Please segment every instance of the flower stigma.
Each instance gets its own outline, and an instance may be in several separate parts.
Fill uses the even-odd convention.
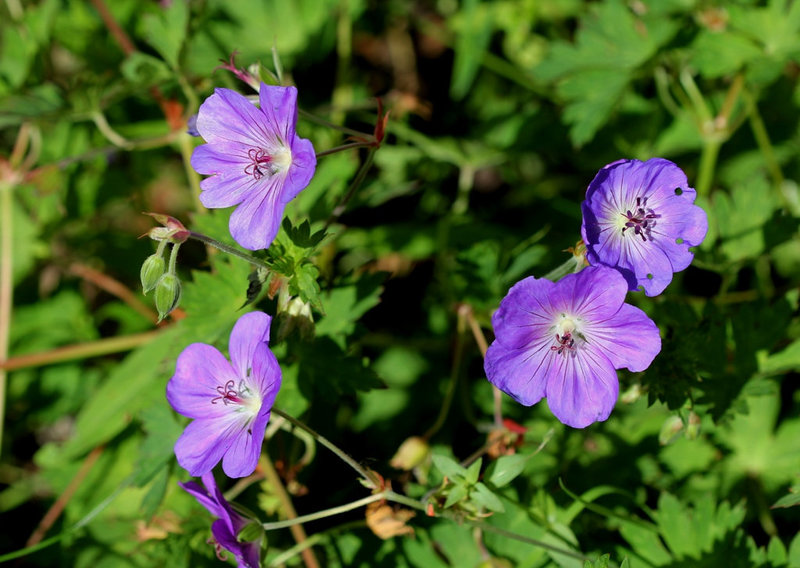
[[[639,236],[646,242],[651,230],[656,224],[656,220],[659,216],[651,209],[647,208],[646,204],[647,198],[637,197],[635,206],[633,210],[629,209],[624,213],[621,213],[622,219],[617,223],[621,228],[623,235],[627,229],[633,229],[635,235]]]

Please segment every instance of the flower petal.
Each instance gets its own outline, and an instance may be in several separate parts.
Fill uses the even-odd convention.
[[[296,126],[297,114],[297,89],[291,86],[285,87],[267,85],[262,83],[259,92],[260,109],[264,116],[263,120],[270,130],[280,134],[281,139],[288,144],[293,140]]]
[[[221,508],[215,499],[211,497],[206,489],[196,482],[191,481],[189,482],[179,482],[179,485],[191,495],[196,498],[198,502],[210,512],[214,516],[219,517],[221,512]],[[212,473],[210,472],[202,476],[204,478]]]
[[[219,417],[228,413],[223,404],[212,404],[212,400],[221,395],[216,388],[224,385],[231,380],[238,384],[239,378],[225,357],[215,348],[206,344],[197,343],[186,346],[177,359],[175,375],[168,381],[166,397],[168,401],[175,411],[190,418],[204,418]]]
[[[595,422],[607,420],[617,400],[619,385],[615,369],[611,362],[601,353],[590,348],[581,350],[578,354],[570,356],[553,355],[553,360],[557,361],[549,374],[546,389],[547,403],[553,414],[563,423],[574,428],[583,428]]]
[[[261,451],[263,441],[267,423],[270,415],[268,411],[265,415],[260,413],[250,425],[242,428],[236,435],[232,436],[231,444],[225,453],[222,460],[222,469],[228,477],[235,478],[246,477],[255,471]]]
[[[193,476],[200,476],[211,471],[221,459],[233,442],[233,438],[242,432],[241,424],[236,420],[209,419],[209,420],[196,419],[188,425],[176,443],[174,449],[178,463]]]
[[[232,236],[241,246],[250,250],[266,249],[270,245],[278,231],[282,220],[285,206],[281,199],[281,194],[284,177],[280,175],[273,175],[268,181],[258,192],[247,197],[231,215],[229,223],[229,228]]]
[[[628,288],[625,280],[618,271],[605,267],[587,267],[578,273],[565,276],[551,292],[550,297],[553,307],[561,311],[578,315],[581,319],[590,321],[607,319],[615,314],[623,304]]]
[[[281,199],[283,203],[287,203],[296,197],[302,189],[308,186],[315,172],[316,164],[316,154],[312,143],[308,140],[295,136],[291,146],[292,158],[292,162],[285,179],[284,186],[281,191]]]
[[[198,112],[197,129],[205,141],[212,144],[229,142],[251,148],[272,147],[276,145],[275,134],[264,113],[245,97],[233,90],[222,88],[217,88],[214,94],[207,98],[201,105]]]
[[[234,326],[230,336],[229,345],[229,351],[232,365],[240,380],[247,378],[253,365],[253,356],[257,348],[269,341],[270,333],[271,317],[264,312],[254,311],[240,317]]]
[[[615,368],[626,368],[633,372],[639,372],[645,370],[652,362],[661,349],[661,340],[658,328],[652,320],[640,309],[625,303],[614,318],[594,325],[586,332],[590,336],[593,347],[603,353],[611,362]]]
[[[545,360],[552,353],[549,347],[550,339],[541,338],[536,342],[524,347],[511,347],[497,340],[492,343],[487,351],[484,362],[484,368],[488,379],[491,383],[523,405],[530,406],[537,403],[544,397],[545,393],[548,366]]]
[[[553,308],[547,299],[556,284],[546,279],[537,279],[533,277],[528,277],[517,283],[511,288],[492,317],[492,323],[496,337],[495,342],[500,342],[508,349],[525,348],[531,343],[542,337],[552,324],[552,318]]]

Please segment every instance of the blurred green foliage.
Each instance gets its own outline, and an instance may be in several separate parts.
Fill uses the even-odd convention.
[[[169,409],[163,393],[179,352],[193,341],[224,345],[235,319],[252,307],[283,316],[290,295],[308,305],[313,321],[287,320],[271,342],[285,375],[276,405],[302,420],[392,482],[393,489],[434,507],[408,521],[416,535],[380,539],[365,526],[363,510],[306,525],[323,566],[799,566],[798,477],[800,473],[800,321],[798,315],[800,196],[800,1],[581,0],[162,0],[7,0],[0,5],[0,194],[4,194],[2,270],[12,271],[13,311],[0,311],[0,326],[9,326],[9,362],[23,362],[8,373],[0,468],[0,556],[22,549],[54,503],[63,510],[42,528],[58,540],[23,559],[31,566],[199,566],[219,563],[207,541],[211,517],[175,483],[188,479],[172,458],[172,445],[186,423]],[[491,313],[513,283],[529,274],[540,277],[565,260],[580,237],[580,200],[597,169],[618,158],[666,157],[685,169],[709,218],[709,234],[689,268],[659,297],[628,296],[660,325],[663,351],[644,374],[621,373],[621,398],[609,421],[576,431],[557,423],[543,403],[527,409],[504,397],[501,414],[526,430],[493,427],[493,398],[465,313],[488,332]],[[284,82],[297,85],[301,109],[336,124],[367,133],[375,127],[375,95],[390,109],[388,135],[363,183],[340,216],[334,214],[367,154],[358,150],[320,157],[315,179],[290,206],[276,245],[260,258],[286,281],[268,279],[241,260],[189,241],[180,248],[181,306],[167,324],[156,328],[154,312],[138,287],[140,265],[155,247],[141,236],[153,226],[142,211],[173,215],[192,229],[232,246],[226,212],[199,207],[188,158],[198,141],[184,133],[186,121],[216,86],[251,90],[218,65],[236,51],[241,68],[259,62],[274,72],[273,48],[280,58]],[[359,499],[365,492],[345,465],[284,427],[264,443],[301,515]],[[287,514],[266,481],[241,488],[236,500],[269,521]],[[409,472],[388,465],[405,439],[425,435],[433,449]],[[341,134],[301,114],[297,131],[321,152],[347,141]],[[265,565],[295,545],[289,531],[269,531]],[[75,344],[88,350],[66,357],[57,349]]]

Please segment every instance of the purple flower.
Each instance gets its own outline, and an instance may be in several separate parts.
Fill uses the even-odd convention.
[[[252,312],[241,316],[232,330],[229,343],[230,364],[215,347],[201,343],[194,343],[185,348],[177,359],[176,372],[167,384],[167,400],[178,413],[193,419],[175,444],[175,452],[178,462],[194,476],[206,475],[221,459],[224,472],[230,477],[244,477],[255,471],[272,405],[281,383],[281,371],[276,359],[268,347],[269,331],[271,317],[261,312]]]
[[[226,500],[217,486],[213,474],[209,472],[201,476],[205,489],[195,481],[178,484],[197,499],[199,503],[218,519],[212,524],[211,531],[216,542],[217,556],[220,560],[226,560],[221,549],[223,548],[233,553],[237,561],[239,568],[257,568],[260,564],[260,540],[239,542],[238,536],[244,527],[253,521],[236,512]]]
[[[655,296],[662,292],[671,281],[673,273],[686,269],[694,257],[689,247],[700,245],[706,234],[708,226],[705,211],[693,204],[697,193],[688,184],[687,177],[679,167],[666,159],[654,158],[644,162],[633,160],[621,160],[608,165],[601,169],[589,186],[582,207],[583,216],[582,235],[587,247],[587,258],[590,264],[610,266],[620,271],[627,281],[630,291],[642,286],[647,296]]]
[[[315,151],[310,141],[298,137],[295,132],[297,116],[297,90],[293,87],[268,86],[262,83],[260,89],[260,109],[250,103],[247,98],[232,90],[219,88],[200,107],[196,124],[197,130],[207,143],[196,148],[191,159],[192,166],[198,173],[212,176],[201,181],[200,201],[208,208],[222,208],[239,205],[231,216],[229,224],[231,235],[242,246],[251,250],[265,249],[270,245],[278,231],[286,204],[308,185],[315,171],[316,161]]]
[[[659,332],[655,324],[640,309],[624,303],[627,287],[625,280],[617,271],[604,267],[588,267],[557,282],[529,277],[515,284],[502,301],[492,320],[496,338],[486,353],[484,366],[489,381],[522,404],[530,406],[546,397],[551,411],[563,423],[576,428],[582,428],[607,418],[616,402],[619,388],[616,369],[624,367],[632,371],[641,371],[647,368],[661,348]]]

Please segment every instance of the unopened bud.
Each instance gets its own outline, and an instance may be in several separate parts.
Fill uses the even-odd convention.
[[[166,268],[166,262],[161,254],[155,253],[147,258],[141,267],[140,276],[143,292],[145,295],[156,287],[159,280],[164,273]]]
[[[701,426],[701,419],[694,411],[690,411],[688,418],[688,424],[686,427],[686,437],[691,440],[693,440],[697,438],[700,432]]]
[[[298,297],[293,297],[281,308],[279,300],[278,313],[276,317],[278,321],[278,330],[276,334],[277,341],[284,339],[291,333],[296,330],[302,339],[308,341],[312,340],[315,332],[315,328],[310,306],[308,302],[304,302]]]
[[[427,442],[422,438],[417,436],[413,436],[405,440],[401,445],[391,460],[390,465],[395,468],[407,471],[411,470],[425,461],[430,453],[430,448]]]
[[[168,273],[161,276],[156,285],[155,290],[155,304],[159,314],[159,321],[163,320],[179,303],[181,295],[181,284],[176,274],[172,273]]]

